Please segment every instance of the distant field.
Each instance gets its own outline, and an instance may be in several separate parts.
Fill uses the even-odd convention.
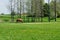
[[[0,40],[60,40],[60,23],[58,22],[49,22],[51,23],[47,22],[43,22],[45,23],[0,23]]]
[[[0,20],[2,20],[6,22],[10,22],[11,20],[11,15],[0,15]],[[22,18],[24,22],[28,22],[29,19],[29,22],[32,22],[32,18],[30,16],[28,20],[28,17],[24,16],[22,16]],[[43,17],[42,20],[43,18],[43,22],[48,22],[48,17]],[[41,21],[41,17],[39,18],[35,18],[34,17],[35,21],[40,22]],[[14,20],[15,22],[18,17],[17,14],[15,17],[14,15]],[[57,18],[57,22],[60,22],[60,18]],[[49,20],[52,22],[56,21],[53,19],[54,20]]]

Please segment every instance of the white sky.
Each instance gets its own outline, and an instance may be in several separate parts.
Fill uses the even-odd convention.
[[[0,14],[3,13],[8,14],[9,12],[7,8],[8,2],[10,0],[0,0]],[[48,0],[45,0],[46,3]]]
[[[8,0],[0,0],[0,13],[8,13],[7,8]]]

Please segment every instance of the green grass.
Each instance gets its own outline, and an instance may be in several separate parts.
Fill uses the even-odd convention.
[[[43,22],[45,23],[37,23],[39,24],[35,23],[37,24],[33,23],[32,24],[30,23],[0,23],[0,40],[60,40],[60,23],[56,22],[49,22],[51,23],[47,22]]]
[[[11,22],[11,15],[0,15],[0,20],[6,21],[7,22]],[[28,22],[29,19],[29,22],[32,22],[32,18],[30,16],[28,20],[28,17],[24,16],[22,16],[22,18],[24,22]],[[43,22],[48,22],[48,17],[44,17],[42,18]],[[41,17],[39,18],[34,18],[36,22],[41,22]],[[14,20],[15,22],[18,17],[16,14],[14,17]],[[60,22],[60,18],[57,18],[57,22]],[[52,22],[56,21],[55,20],[54,18],[53,20],[49,20]]]

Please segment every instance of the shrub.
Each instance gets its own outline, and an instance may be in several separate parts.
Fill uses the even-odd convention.
[[[10,21],[8,19],[4,19],[5,23],[6,22]]]

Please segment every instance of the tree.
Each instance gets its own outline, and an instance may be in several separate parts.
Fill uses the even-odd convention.
[[[17,0],[9,0],[8,10],[10,11],[11,15],[11,21],[14,22],[15,10],[15,1]]]
[[[37,17],[41,12],[41,11],[43,8],[42,9],[43,5],[43,0],[28,0],[26,4],[27,6],[27,10],[29,11],[26,11],[32,14],[30,15],[34,15],[36,13],[35,17],[36,16]],[[41,16],[42,15],[40,15],[40,16]]]
[[[51,12],[53,12],[54,16],[56,12],[56,17],[59,16],[60,16],[60,0],[52,0],[50,4],[51,6]]]
[[[49,13],[48,14],[49,8],[48,10],[49,4],[47,3],[46,2],[43,6],[44,17],[47,17]]]
[[[4,13],[1,13],[1,15],[4,15]]]

